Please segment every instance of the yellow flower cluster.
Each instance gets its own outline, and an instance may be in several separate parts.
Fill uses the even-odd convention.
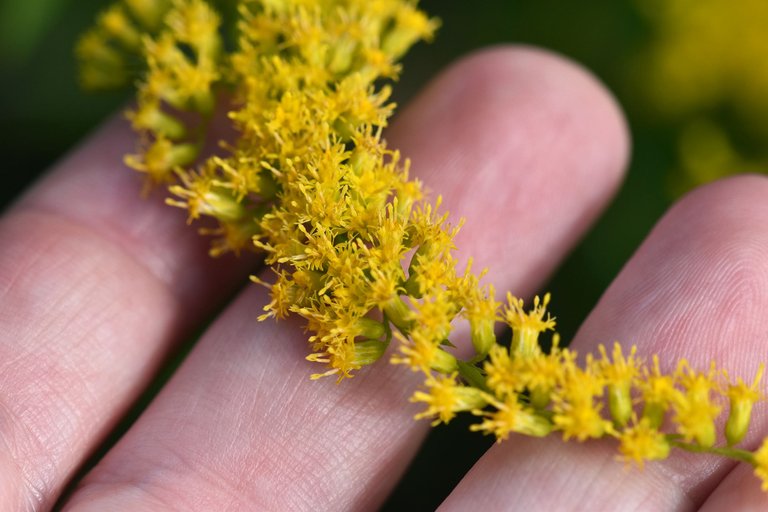
[[[760,64],[768,53],[768,42],[765,37],[765,20],[768,15],[768,4],[760,0],[742,0],[737,5],[727,0],[636,0],[653,25],[654,36],[648,56],[650,69],[648,84],[659,108],[670,114],[683,114],[729,102],[746,117],[762,121],[768,113],[768,100],[764,92],[768,85],[768,68]]]
[[[765,21],[768,17],[768,3],[758,0],[743,0],[736,3],[725,0],[635,0],[651,24],[651,40],[635,65],[636,83],[642,84],[643,92],[659,115],[681,124],[678,146],[680,168],[673,184],[677,192],[737,172],[764,172],[768,154],[763,150],[767,137],[764,120],[768,114],[768,98],[765,93],[768,83],[768,67],[763,64],[768,53],[768,40],[765,36]],[[724,121],[722,112],[739,121],[739,130],[755,141],[754,147],[738,147],[735,136]]]
[[[381,134],[394,108],[383,80],[397,78],[400,58],[415,41],[431,38],[437,24],[406,0],[241,0],[237,4],[234,45],[226,43],[221,17],[213,4],[202,0],[159,2],[124,0],[109,8],[78,48],[87,82],[111,86],[95,69],[108,70],[113,61],[100,59],[97,41],[104,50],[140,45],[144,71],[138,78],[137,105],[128,115],[141,140],[139,152],[126,158],[127,164],[146,175],[149,183],[166,183],[173,197],[167,203],[187,210],[191,221],[203,216],[216,223],[211,254],[258,248],[275,274],[268,285],[271,299],[260,319],[298,315],[306,320],[312,354],[306,358],[324,367],[311,378],[334,376],[339,381],[381,358],[394,338],[399,342],[392,361],[425,375],[424,388],[413,393],[412,401],[427,405],[417,417],[448,423],[458,412],[469,411],[482,419],[471,428],[505,440],[511,432],[541,437],[558,430],[565,439],[617,438],[622,459],[639,463],[665,458],[673,446],[695,451],[712,451],[753,463],[759,476],[768,482],[768,447],[753,453],[736,448],[748,429],[762,369],[751,385],[730,382],[722,371],[697,372],[683,360],[670,375],[662,372],[657,358],[650,367],[641,361],[635,348],[624,354],[619,344],[579,363],[576,353],[561,346],[555,333],[550,351],[543,350],[540,336],[556,327],[547,310],[549,295],[535,299],[531,310],[509,293],[503,306],[470,267],[458,274],[452,252],[458,227],[451,226],[439,204],[424,201],[418,181],[408,179],[408,161],[386,146]],[[207,157],[201,148],[219,101],[236,136],[220,142],[221,152]],[[476,354],[466,362],[451,354],[451,337],[458,322],[466,322]],[[719,448],[717,420],[727,401],[731,408],[723,433],[727,446]],[[497,343],[495,329],[501,322],[513,331],[510,347]],[[138,26],[152,27],[140,35]]]
[[[716,370],[714,366],[707,372],[694,371],[685,360],[679,362],[674,372],[667,374],[661,373],[658,358],[649,366],[637,357],[637,349],[633,346],[626,355],[619,344],[615,343],[610,354],[601,344],[598,358],[589,354],[583,364],[579,365],[576,352],[560,347],[558,337],[554,336],[552,349],[545,353],[540,347],[539,335],[554,327],[554,321],[544,312],[548,297],[541,301],[536,297],[533,309],[526,313],[520,300],[510,296],[508,305],[498,315],[513,329],[512,345],[508,348],[494,343],[480,374],[468,374],[462,383],[455,374],[437,381],[427,373],[428,393],[417,392],[412,400],[427,403],[426,415],[437,416],[437,422],[448,422],[458,411],[469,410],[484,419],[470,429],[496,435],[498,440],[506,439],[511,432],[543,437],[553,431],[560,431],[565,440],[572,438],[582,441],[609,436],[618,439],[621,459],[642,465],[644,461],[666,458],[672,446],[695,451],[706,451],[714,448],[718,438],[717,422],[725,403],[729,403],[729,413],[721,435],[729,448],[719,448],[717,452],[749,460],[752,455],[732,447],[743,441],[749,427],[753,405],[762,398],[758,390],[763,371],[762,366],[751,385],[747,385],[740,379],[730,383],[725,372]],[[459,374],[470,373],[460,365]],[[530,344],[515,342],[527,338]]]
[[[82,36],[76,48],[76,53],[80,63],[80,79],[83,86],[90,89],[107,89],[125,85],[132,77],[132,68],[139,68],[142,41],[146,34],[153,34],[161,29],[164,17],[170,7],[170,0],[126,0],[114,4],[101,13],[95,26]]]

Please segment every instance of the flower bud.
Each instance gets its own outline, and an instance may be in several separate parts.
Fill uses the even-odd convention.
[[[406,333],[412,328],[411,312],[410,310],[403,300],[399,297],[394,297],[385,304],[383,308],[388,320],[404,333]]]
[[[443,350],[438,348],[434,353],[430,368],[443,374],[449,374],[458,370],[458,365],[457,360],[454,356]]]
[[[609,407],[612,418],[616,424],[623,427],[628,423],[632,413],[632,403],[630,393],[629,382],[624,383],[608,385],[609,403]]]
[[[745,437],[750,424],[752,411],[754,403],[749,400],[741,400],[743,401],[732,400],[731,403],[730,413],[725,428],[725,436],[729,446],[737,444]]]
[[[485,355],[496,342],[496,338],[494,330],[495,324],[495,318],[492,317],[488,318],[470,318],[470,324],[471,340],[475,350],[478,355]]]
[[[356,323],[361,336],[375,340],[377,340],[385,336],[386,332],[385,328],[382,322],[366,317],[362,317],[357,320]]]
[[[751,385],[746,385],[740,378],[737,384],[730,385],[728,389],[727,394],[730,400],[730,411],[725,430],[726,438],[729,445],[733,445],[739,443],[745,436],[750,424],[752,411],[754,404],[762,398],[762,394],[758,390],[765,368],[765,366],[761,364]]]
[[[647,421],[649,426],[653,428],[659,428],[663,423],[666,412],[666,409],[662,403],[656,402],[647,402],[643,410],[642,418]]]
[[[383,355],[387,348],[388,344],[379,340],[372,339],[354,343],[354,354],[352,364],[352,366],[363,366],[372,364],[378,360]]]
[[[129,113],[127,117],[131,120],[134,129],[139,130],[149,130],[165,136],[171,139],[180,139],[185,137],[187,133],[185,125],[176,118],[164,112],[158,103],[146,103],[137,110]]]

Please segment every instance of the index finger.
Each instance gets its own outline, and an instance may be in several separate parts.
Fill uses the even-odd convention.
[[[206,242],[185,225],[183,214],[167,208],[157,196],[144,200],[140,198],[141,178],[121,165],[123,155],[133,149],[135,139],[124,120],[115,118],[101,128],[20,199],[0,218],[0,447],[0,503],[13,509],[50,507],[65,484],[149,382],[171,347],[207,316],[244,280],[250,259],[213,261],[207,256]]]

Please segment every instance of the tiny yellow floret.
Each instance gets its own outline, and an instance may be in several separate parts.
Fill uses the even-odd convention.
[[[739,443],[745,436],[750,425],[752,410],[755,403],[762,399],[762,394],[758,388],[765,369],[765,365],[761,364],[755,377],[751,385],[747,386],[739,377],[737,383],[729,386],[726,393],[730,401],[730,411],[725,430],[726,439],[729,445],[733,445]]]
[[[508,303],[503,313],[503,318],[513,331],[513,335],[511,352],[522,357],[534,356],[540,353],[539,338],[540,333],[554,329],[555,321],[546,310],[551,298],[550,294],[546,294],[541,301],[538,295],[534,299],[533,307],[529,312],[525,312],[523,300],[515,297],[509,292],[507,298]]]
[[[416,415],[415,419],[434,417],[433,426],[443,423],[447,423],[456,416],[457,412],[468,411],[480,408],[486,405],[486,401],[481,391],[474,388],[462,385],[456,380],[457,373],[446,376],[429,376],[425,382],[429,392],[416,391],[411,398],[410,402],[424,402],[428,406],[426,410]]]
[[[620,458],[626,462],[637,464],[641,469],[646,461],[667,459],[670,451],[670,445],[665,435],[650,424],[650,419],[644,418],[627,427],[618,434]]]
[[[768,438],[763,441],[763,442],[757,451],[753,455],[753,463],[755,468],[754,473],[761,481],[761,487],[763,491],[768,491]]]

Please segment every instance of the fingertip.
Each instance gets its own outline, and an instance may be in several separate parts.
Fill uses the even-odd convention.
[[[768,209],[768,204],[765,200],[768,195],[768,176],[753,174],[744,174],[726,178],[695,188],[676,202],[667,217],[676,215],[699,218],[698,222],[716,223],[723,215],[727,216],[747,214],[765,214]]]
[[[753,374],[757,347],[751,341],[766,327],[759,312],[768,306],[768,262],[768,230],[765,224],[755,221],[768,216],[768,178],[753,174],[721,180],[694,190],[679,200],[661,219],[607,291],[578,334],[577,343],[605,341],[606,328],[613,328],[611,336],[627,343],[643,343],[647,353],[665,353],[665,359],[674,360],[680,357],[694,358],[698,364],[707,365],[713,356],[732,371],[742,369]],[[743,341],[740,352],[732,350],[734,340]],[[692,351],[690,339],[697,339],[696,351]]]
[[[495,143],[504,141],[504,134],[519,132],[519,120],[527,121],[527,131],[539,136],[538,140],[507,141],[513,144],[521,142],[545,147],[554,137],[567,133],[570,138],[558,144],[570,145],[575,157],[587,157],[589,166],[581,166],[574,157],[571,165],[595,174],[594,178],[617,185],[623,176],[629,156],[630,140],[629,131],[621,108],[611,93],[594,75],[581,65],[565,57],[544,49],[520,45],[498,45],[468,54],[439,74],[397,118],[398,128],[392,138],[396,146],[420,156],[419,148],[427,138],[446,135],[442,142],[451,139],[454,144],[479,145],[493,152]],[[442,123],[426,130],[424,125],[439,119]],[[484,143],[475,141],[476,136],[484,139]],[[490,128],[477,129],[482,124]],[[497,137],[488,137],[490,131]]]
[[[564,56],[542,48],[523,45],[498,45],[473,52],[458,60],[435,80],[434,86],[426,90],[424,94],[443,93],[452,105],[461,107],[460,97],[476,97],[485,105],[472,105],[491,118],[514,119],[515,111],[508,111],[510,104],[525,114],[530,109],[538,112],[541,117],[527,120],[542,123],[556,122],[547,129],[576,127],[582,122],[584,130],[570,135],[582,137],[584,142],[600,141],[600,157],[605,159],[605,165],[595,170],[612,172],[621,178],[629,156],[629,131],[622,111],[616,99],[604,84],[584,66]],[[458,112],[461,121],[461,114],[470,117],[467,112]]]
[[[601,83],[582,67],[552,52],[523,46],[497,46],[470,54],[445,70],[399,115],[388,135],[390,143],[412,160],[414,170],[433,196],[441,193],[456,222],[461,215],[467,222],[457,240],[460,261],[467,248],[487,245],[488,225],[494,228],[492,249],[474,255],[477,267],[490,267],[490,281],[512,284],[519,295],[531,294],[584,232],[613,195],[623,177],[629,153],[629,133],[619,106]],[[495,268],[513,260],[522,272],[509,279]]]

